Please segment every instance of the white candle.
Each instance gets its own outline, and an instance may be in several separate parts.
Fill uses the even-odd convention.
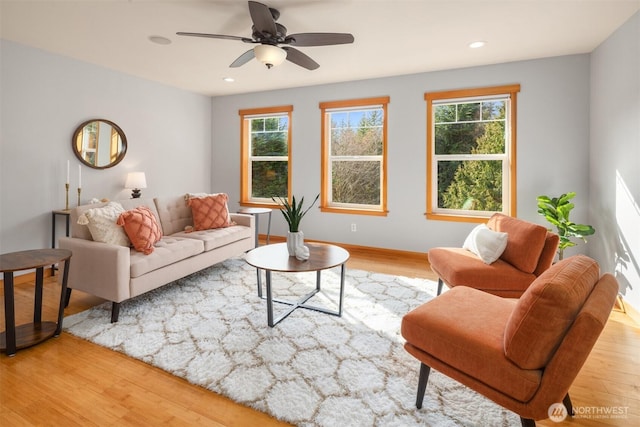
[[[79,175],[78,188],[82,188],[81,181],[81,165],[78,165]]]
[[[71,161],[67,160],[67,171],[66,180],[66,184],[69,184],[70,168],[70,162]]]

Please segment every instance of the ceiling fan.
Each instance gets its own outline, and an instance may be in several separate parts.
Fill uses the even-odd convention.
[[[280,12],[261,3],[253,1],[248,1],[249,11],[253,24],[251,38],[227,35],[184,32],[177,32],[176,35],[235,40],[258,45],[243,54],[230,64],[231,68],[240,67],[255,57],[269,68],[282,63],[285,59],[306,69],[313,70],[318,68],[319,64],[302,52],[292,46],[323,46],[353,43],[354,39],[353,35],[348,33],[302,33],[287,35],[286,27],[276,22],[280,16]]]

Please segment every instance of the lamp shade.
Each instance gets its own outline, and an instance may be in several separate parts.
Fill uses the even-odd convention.
[[[145,173],[143,172],[130,172],[127,176],[124,188],[129,189],[142,189],[147,187]]]
[[[283,63],[287,56],[287,52],[285,50],[273,45],[261,44],[254,47],[254,52],[256,59],[264,64],[269,68],[279,65]]]

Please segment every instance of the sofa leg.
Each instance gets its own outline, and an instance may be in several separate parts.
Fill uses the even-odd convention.
[[[430,372],[430,368],[427,364],[421,363],[419,377],[418,389],[417,393],[416,408],[421,409],[422,407],[424,396]]]
[[[536,425],[535,421],[532,419],[522,418],[521,416],[521,423],[522,427],[535,427]]]
[[[69,303],[70,303],[70,299],[72,291],[72,289],[67,287],[65,297],[64,306],[65,308],[68,307]]]
[[[112,306],[111,323],[115,323],[118,321],[119,315],[120,303],[114,302],[113,301]]]
[[[441,278],[438,279],[437,296],[441,294],[443,286],[443,282]]]
[[[575,414],[571,400],[569,394],[567,393],[563,400],[563,403],[565,407],[567,410],[568,415],[573,417]]]

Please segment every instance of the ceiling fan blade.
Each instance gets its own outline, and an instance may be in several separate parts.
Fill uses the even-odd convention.
[[[294,48],[290,47],[282,47],[287,53],[286,59],[291,62],[309,70],[314,70],[319,68],[319,64],[302,52]]]
[[[269,7],[261,3],[253,1],[248,1],[250,14],[256,31],[264,35],[268,34],[274,37],[277,35],[277,30],[275,22]]]
[[[292,34],[286,37],[284,43],[296,46],[322,46],[354,43],[354,39],[353,35],[348,33],[301,33],[297,34]]]
[[[226,35],[211,34],[201,33],[181,32],[177,32],[176,35],[197,37],[210,38],[220,39],[235,40],[242,41],[246,43],[253,43],[254,41],[249,38],[236,36]]]
[[[252,59],[255,58],[255,54],[253,49],[250,49],[237,58],[229,67],[231,68],[235,68],[239,67],[243,65]]]

